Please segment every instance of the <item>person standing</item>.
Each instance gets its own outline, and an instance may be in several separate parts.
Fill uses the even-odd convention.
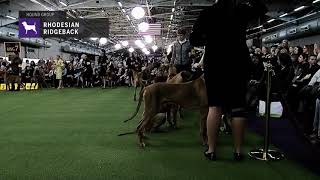
[[[62,58],[61,59],[60,55],[57,55],[57,59],[55,60],[54,61],[55,70],[56,76],[56,80],[60,81],[59,82],[58,88],[56,89],[62,89],[63,87],[63,82],[62,78],[64,67],[64,62]]]
[[[179,29],[177,35],[178,36],[177,41],[173,44],[172,48],[172,52],[171,63],[174,64],[177,70],[177,73],[180,73],[182,71],[191,71],[191,65],[192,63],[190,59],[190,55],[192,47],[190,44],[189,40],[187,40],[186,32],[187,31],[183,29]]]
[[[246,30],[248,22],[253,18],[257,18],[262,16],[267,12],[267,8],[258,0],[251,0],[244,2],[241,0],[216,0],[214,5],[202,11],[193,28],[190,38],[191,45],[196,46],[205,46],[204,69],[204,77],[206,86],[209,109],[207,120],[208,149],[204,152],[204,156],[208,159],[214,161],[216,160],[216,147],[218,130],[221,119],[223,113],[230,113],[232,117],[232,122],[234,141],[234,160],[239,161],[243,159],[241,148],[243,142],[245,125],[245,121],[247,113],[246,104],[246,90],[252,64],[250,57],[249,50],[246,44]],[[217,59],[216,56],[218,54],[228,55],[228,59]],[[231,44],[236,47],[234,52],[230,53],[227,47]]]
[[[17,90],[15,91],[20,91],[21,81],[21,71],[22,61],[20,57],[19,58],[19,53],[20,52],[16,51],[12,58],[10,66],[11,70],[9,74],[14,77],[15,81],[13,81],[11,85],[12,85],[10,90],[13,91],[15,90],[15,83],[17,83],[18,87],[17,85]]]

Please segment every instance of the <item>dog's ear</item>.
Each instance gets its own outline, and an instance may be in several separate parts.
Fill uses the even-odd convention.
[[[182,71],[181,73],[181,77],[182,77],[184,82],[190,81],[192,78],[192,73],[191,73],[187,71]]]

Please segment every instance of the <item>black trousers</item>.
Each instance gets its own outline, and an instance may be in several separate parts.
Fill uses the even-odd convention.
[[[191,66],[187,64],[188,65],[175,65],[176,69],[177,69],[177,73],[180,73],[182,71],[186,71],[190,72],[191,70]]]

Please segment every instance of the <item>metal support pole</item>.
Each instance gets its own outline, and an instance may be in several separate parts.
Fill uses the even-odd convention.
[[[269,133],[270,127],[270,117],[271,111],[270,113],[271,105],[271,99],[270,95],[271,91],[271,82],[272,70],[272,66],[270,62],[268,62],[267,66],[266,64],[267,84],[266,104],[265,115],[265,127],[264,144],[264,148],[256,149],[253,150],[249,152],[249,156],[255,159],[265,161],[272,161],[281,160],[285,157],[284,156],[282,153],[275,150],[271,150],[269,149],[270,141],[270,131]]]

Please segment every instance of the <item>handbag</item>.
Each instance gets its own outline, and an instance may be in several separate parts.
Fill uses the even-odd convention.
[[[283,113],[283,107],[281,102],[279,101],[275,101],[277,102],[271,102],[270,113],[270,117],[277,118],[278,118],[282,117]],[[260,100],[259,103],[259,112],[260,116],[265,116],[266,105],[265,101]]]

